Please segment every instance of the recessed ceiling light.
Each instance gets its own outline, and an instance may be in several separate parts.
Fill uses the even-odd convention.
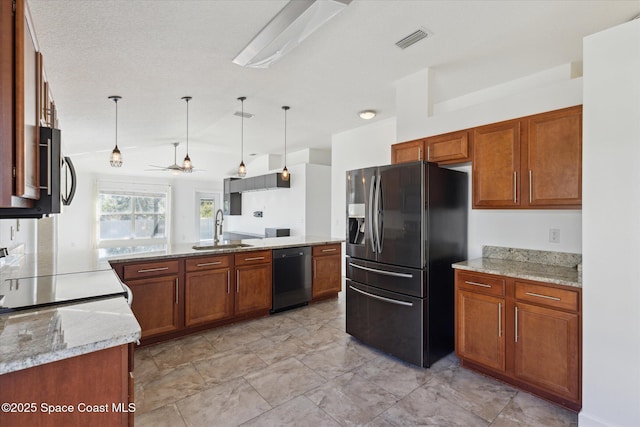
[[[364,110],[358,113],[361,119],[368,120],[373,119],[376,115],[376,111],[372,110]]]

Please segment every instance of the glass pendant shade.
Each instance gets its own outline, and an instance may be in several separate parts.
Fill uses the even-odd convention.
[[[123,163],[122,156],[117,144],[118,138],[118,102],[121,98],[121,96],[109,96],[108,99],[114,100],[116,113],[115,116],[115,146],[111,154],[109,162],[112,167],[121,167]]]
[[[186,101],[187,116],[186,117],[186,144],[187,152],[183,162],[182,169],[183,173],[191,173],[193,170],[193,165],[189,156],[188,149],[189,151],[189,108],[188,103],[193,97],[187,96],[180,98]]]
[[[243,161],[243,132],[244,110],[244,102],[246,99],[246,97],[239,97],[238,100],[241,101],[241,161],[237,173],[240,178],[244,178],[246,175],[246,167]]]
[[[287,150],[287,140],[286,136],[287,122],[287,111],[291,108],[288,106],[283,106],[282,109],[283,109],[285,114],[284,115],[284,167],[281,173],[281,179],[284,181],[288,181],[290,176],[288,170],[286,166]]]

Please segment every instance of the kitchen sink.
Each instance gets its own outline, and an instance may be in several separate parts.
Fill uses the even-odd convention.
[[[249,247],[253,245],[238,242],[236,241],[222,241],[218,243],[214,243],[213,241],[207,241],[205,242],[200,242],[193,245],[192,248],[196,250],[206,250],[227,249],[231,249]]]

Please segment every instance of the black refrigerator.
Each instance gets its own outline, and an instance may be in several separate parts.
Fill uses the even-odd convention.
[[[414,162],[348,171],[346,179],[347,209],[346,266],[346,331],[360,341],[415,365],[427,367],[454,349],[454,275],[451,264],[467,258],[468,177],[466,173],[439,167],[434,163]]]

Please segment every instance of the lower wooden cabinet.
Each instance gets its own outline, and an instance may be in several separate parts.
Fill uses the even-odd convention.
[[[0,402],[14,402],[27,410],[15,412],[0,411],[0,425],[16,427],[47,426],[132,426],[135,407],[133,403],[133,382],[129,363],[131,347],[125,344],[5,374],[0,377]],[[60,405],[67,405],[72,411],[63,412]],[[58,404],[58,413],[55,407],[51,408],[52,413],[48,413],[47,409]]]
[[[174,275],[132,280],[126,282],[133,294],[132,310],[141,327],[142,332],[141,337],[146,338],[152,336],[176,331],[182,327],[180,316],[179,276]]]
[[[186,273],[185,288],[185,327],[231,318],[234,314],[234,295],[231,291],[231,267]]]
[[[235,315],[242,315],[254,312],[268,312],[272,306],[272,265],[271,250],[266,251],[246,252],[235,255],[236,277]]]
[[[312,252],[312,299],[335,296],[341,290],[342,283],[341,270],[342,257],[341,252],[341,244],[333,244],[329,245],[314,246]]]
[[[474,273],[456,270],[456,318],[456,352],[463,366],[488,374],[571,409],[578,411],[581,407],[581,289],[481,273]]]

